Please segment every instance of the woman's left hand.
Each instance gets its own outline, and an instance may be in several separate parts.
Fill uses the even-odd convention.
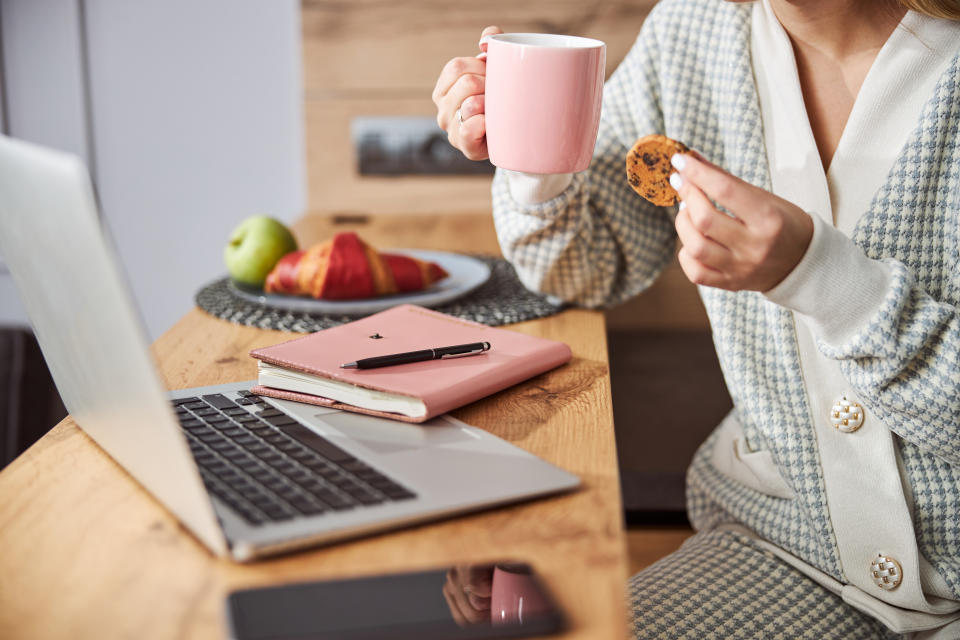
[[[679,173],[671,175],[671,183],[678,192],[682,203],[676,219],[676,228],[683,245],[678,255],[680,265],[690,281],[696,284],[730,290],[752,290],[765,292],[779,284],[799,263],[811,240],[813,233],[813,222],[809,215],[791,203],[735,177],[692,153],[673,155],[672,163]],[[714,206],[715,201],[736,217],[731,217]]]

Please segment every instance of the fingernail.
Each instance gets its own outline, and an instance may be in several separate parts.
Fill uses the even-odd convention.
[[[678,190],[682,187],[683,183],[683,179],[681,177],[678,173],[674,173],[670,175],[669,181],[670,185],[676,190]]]
[[[687,205],[686,205],[685,201],[680,200],[678,207],[678,211],[683,210],[685,209]]]
[[[681,154],[675,154],[671,157],[670,161],[674,168],[681,172],[685,167],[686,161],[685,157]]]

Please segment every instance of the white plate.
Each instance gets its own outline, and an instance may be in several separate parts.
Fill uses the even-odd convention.
[[[480,260],[468,256],[445,252],[407,249],[390,249],[385,252],[411,256],[422,260],[436,262],[450,275],[426,290],[410,293],[356,300],[321,300],[305,297],[269,293],[239,285],[230,280],[228,285],[231,291],[242,299],[268,307],[281,310],[332,315],[358,315],[375,313],[400,304],[414,304],[427,307],[437,306],[454,300],[472,291],[487,281],[491,272],[489,266]]]

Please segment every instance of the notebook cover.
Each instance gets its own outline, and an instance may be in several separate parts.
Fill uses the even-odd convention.
[[[342,404],[323,397],[259,386],[252,391],[259,394],[385,416],[406,421],[421,422],[487,396],[565,363],[573,357],[570,348],[564,343],[479,324],[413,305],[401,305],[365,318],[272,346],[251,351],[251,356],[274,365],[377,390],[416,397],[422,400],[428,412],[423,418],[411,418],[392,413],[383,413]],[[428,361],[371,369],[341,369],[340,364],[370,357],[436,347],[485,341],[491,344],[491,350],[475,356]]]

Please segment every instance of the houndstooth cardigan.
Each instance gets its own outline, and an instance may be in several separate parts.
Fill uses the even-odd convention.
[[[701,150],[707,157],[748,182],[771,189],[757,96],[750,61],[750,7],[716,0],[664,0],[652,10],[634,47],[605,86],[602,123],[591,169],[575,175],[570,186],[555,199],[535,205],[520,205],[512,198],[505,173],[498,171],[493,184],[494,219],[502,248],[527,286],[587,307],[614,306],[648,287],[672,258],[676,241],[670,212],[639,199],[624,180],[624,157],[638,136],[660,132]],[[920,550],[960,600],[960,82],[960,60],[955,58],[921,113],[918,124],[851,238],[869,258],[886,262],[892,277],[879,313],[842,343],[818,342],[821,354],[838,362],[845,377],[874,414],[895,433],[914,501],[914,528]],[[723,372],[750,450],[768,450],[795,497],[786,500],[752,490],[710,466],[707,440],[688,473],[688,511],[698,530],[726,522],[739,523],[840,582],[845,583],[829,514],[806,389],[802,380],[793,313],[755,292],[731,292],[700,286]]]

